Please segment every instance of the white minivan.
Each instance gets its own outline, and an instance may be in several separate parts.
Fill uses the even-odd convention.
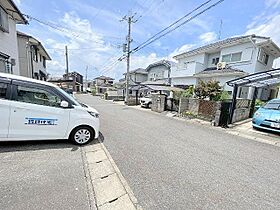
[[[99,133],[99,113],[94,109],[86,105],[78,103],[74,98],[55,85],[48,82],[36,80],[9,74],[0,73],[0,141],[40,140],[63,139],[68,139],[76,144],[81,145],[85,144],[98,137]]]

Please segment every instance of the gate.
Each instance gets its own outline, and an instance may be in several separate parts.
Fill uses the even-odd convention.
[[[224,127],[228,127],[228,124],[230,116],[230,111],[231,103],[233,102],[229,101],[227,102],[222,102],[221,105],[221,113],[219,121],[219,126]]]

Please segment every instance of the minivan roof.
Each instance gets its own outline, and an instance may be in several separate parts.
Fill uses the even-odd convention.
[[[0,73],[0,79],[1,77],[5,78],[17,80],[26,81],[35,83],[39,84],[43,84],[48,86],[57,87],[56,85],[49,82],[33,79],[21,76],[10,74],[4,73]]]

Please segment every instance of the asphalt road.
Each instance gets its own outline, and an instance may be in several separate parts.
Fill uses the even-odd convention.
[[[101,114],[101,131],[104,137],[104,143],[125,178],[132,189],[140,204],[145,209],[275,209],[280,209],[280,148],[227,134],[220,130],[205,126],[195,125],[150,112],[138,110],[104,101],[96,97],[88,95],[78,95],[80,100],[96,108]]]
[[[89,195],[86,182],[83,162],[80,148],[64,141],[38,141],[34,142],[26,142],[0,143],[0,209],[3,210],[13,209],[17,210],[48,209],[66,209],[85,210],[90,209]]]

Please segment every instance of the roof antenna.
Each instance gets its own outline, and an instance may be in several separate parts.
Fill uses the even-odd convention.
[[[223,21],[221,18],[220,24],[219,33],[218,40],[221,40],[222,31],[223,27]]]

